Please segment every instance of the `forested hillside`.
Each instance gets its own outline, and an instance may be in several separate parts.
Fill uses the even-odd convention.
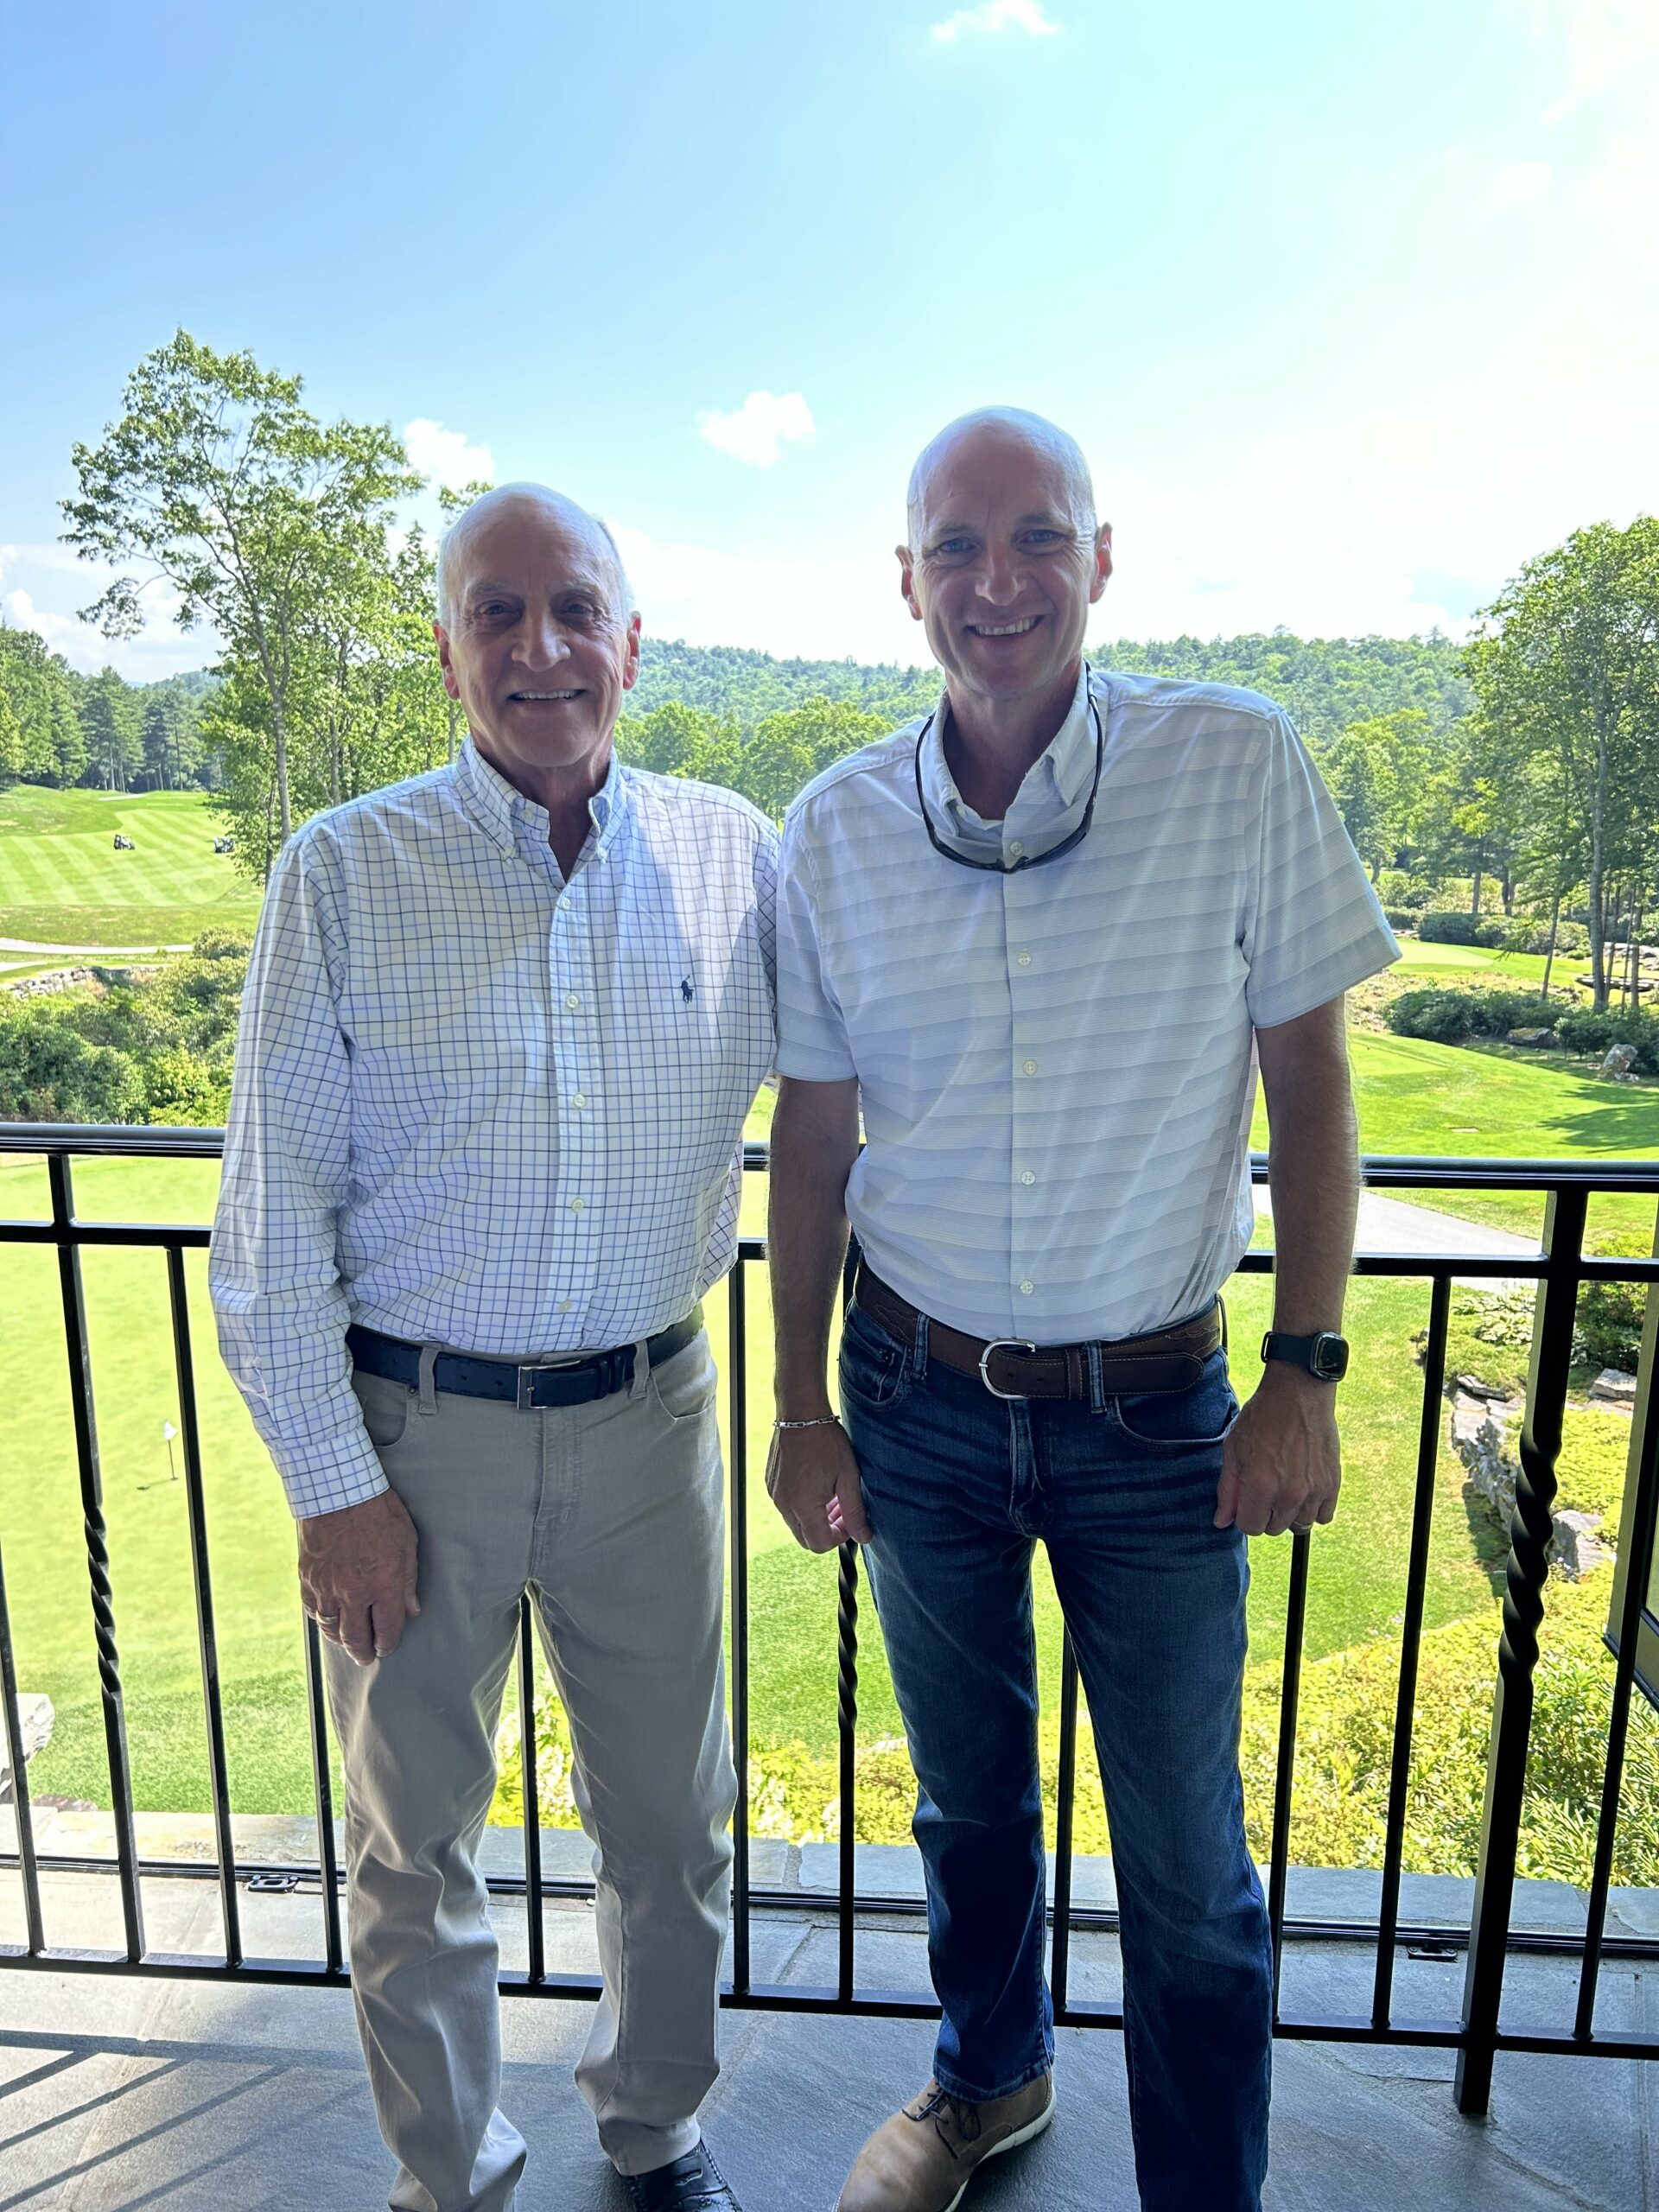
[[[1329,745],[1348,726],[1413,708],[1426,714],[1430,735],[1444,733],[1466,709],[1471,693],[1459,671],[1459,646],[1444,637],[1308,639],[1279,631],[1205,641],[1189,636],[1165,641],[1110,640],[1090,645],[1090,658],[1098,666],[1242,686],[1264,692],[1288,707],[1315,746]],[[895,724],[936,704],[941,683],[937,670],[843,661],[779,660],[757,651],[662,641],[646,635],[639,683],[629,703],[639,715],[674,701],[734,721],[746,734],[770,715],[795,708],[812,696],[846,702]]]

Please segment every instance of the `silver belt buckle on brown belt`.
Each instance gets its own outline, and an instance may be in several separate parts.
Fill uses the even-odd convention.
[[[986,1344],[979,1357],[978,1366],[981,1380],[989,1394],[1007,1402],[1022,1400],[1027,1394],[1020,1392],[1001,1390],[993,1383],[988,1372],[988,1362],[992,1354],[1001,1348],[1034,1355],[1038,1349],[1033,1341],[1006,1338],[992,1340]]]

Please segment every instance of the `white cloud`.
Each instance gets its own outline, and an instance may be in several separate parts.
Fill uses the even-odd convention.
[[[931,25],[931,35],[937,43],[954,44],[963,35],[995,35],[1008,30],[1018,30],[1035,38],[1057,35],[1063,26],[1047,16],[1040,0],[983,0],[981,5],[959,10],[957,13]]]
[[[446,488],[458,489],[474,480],[493,481],[496,465],[489,448],[471,443],[462,432],[448,429],[429,418],[416,418],[405,424],[402,436],[412,467]]]
[[[782,444],[810,436],[816,427],[804,397],[798,391],[780,395],[758,390],[750,393],[739,409],[728,412],[707,410],[697,416],[700,434],[710,444],[737,459],[758,466],[771,466],[779,458]]]
[[[1559,39],[1565,47],[1565,84],[1561,93],[1542,113],[1546,124],[1557,124],[1581,102],[1641,79],[1659,67],[1659,11],[1650,0],[1510,0],[1510,12],[1523,15],[1535,37]]]
[[[1602,161],[1585,180],[1577,195],[1578,208],[1587,219],[1610,263],[1622,254],[1650,273],[1659,272],[1659,89],[1650,96],[1643,127],[1612,135]]]
[[[1538,199],[1549,188],[1554,175],[1548,162],[1534,160],[1512,162],[1501,168],[1493,179],[1488,194],[1491,205],[1502,209],[1526,205]]]

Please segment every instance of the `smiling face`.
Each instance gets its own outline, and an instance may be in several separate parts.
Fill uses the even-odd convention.
[[[620,564],[603,531],[582,510],[548,492],[511,489],[488,494],[464,516],[446,548],[443,612],[435,628],[447,691],[461,703],[479,750],[514,787],[545,804],[550,785],[599,786],[608,766],[612,735],[623,696],[638,677],[639,619],[627,606]]]
[[[1090,604],[1101,596],[1111,569],[1109,526],[1096,524],[1087,474],[1074,444],[1039,418],[990,411],[950,426],[925,451],[912,482],[909,545],[898,548],[903,594],[946,676],[957,710],[975,701],[1004,707],[1066,695],[1075,687]]]

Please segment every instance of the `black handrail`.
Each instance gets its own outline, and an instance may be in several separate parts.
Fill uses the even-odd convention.
[[[1586,1929],[1582,1937],[1510,1927],[1560,1434],[1578,1291],[1587,1281],[1659,1281],[1659,1258],[1598,1258],[1582,1249],[1588,1198],[1608,1192],[1659,1197],[1659,1162],[1388,1157],[1363,1163],[1373,1189],[1530,1192],[1544,1197],[1544,1234],[1536,1254],[1366,1253],[1356,1272],[1428,1281],[1431,1293],[1378,1912],[1370,1924],[1300,1918],[1286,1911],[1298,1700],[1309,1561],[1307,1537],[1292,1537],[1268,1898],[1276,1978],[1286,1940],[1371,1940],[1376,1955],[1370,2014],[1318,2018],[1276,2013],[1275,2032],[1285,2037],[1447,2048],[1456,2053],[1460,2108],[1484,2111],[1498,2050],[1656,2057],[1659,2036],[1595,2033],[1596,1982],[1605,1958],[1659,1959],[1659,1941],[1605,1933],[1609,1892],[1640,1633],[1657,1627],[1644,1600],[1659,1510],[1659,1389],[1653,1386],[1656,1325],[1646,1332],[1614,1643],[1616,1666]],[[22,1878],[27,1943],[0,1947],[0,1966],[288,1984],[346,1982],[327,1720],[316,1632],[308,1621],[304,1645],[319,1858],[308,1871],[236,1859],[183,1256],[210,1241],[206,1225],[82,1222],[73,1211],[73,1162],[84,1158],[215,1159],[223,1148],[222,1130],[0,1123],[0,1154],[41,1156],[48,1167],[49,1215],[0,1223],[0,1242],[56,1247],[124,1923],[124,1954],[51,1949],[41,1875],[68,1868],[111,1871],[111,1861],[41,1851],[31,1819],[12,1635],[0,1559],[0,1732],[12,1771],[16,1848],[0,1859]],[[1402,1923],[1398,1910],[1452,1281],[1535,1280],[1538,1304],[1496,1675],[1491,1755],[1473,1914],[1467,1934]],[[137,1853],[117,1621],[79,1262],[85,1248],[156,1249],[166,1255],[216,1849],[214,1864],[141,1859]],[[815,1909],[804,1893],[755,1885],[751,1864],[747,1770],[750,1725],[747,1502],[747,1270],[765,1259],[764,1241],[743,1236],[728,1285],[731,1474],[732,1724],[740,1789],[734,1829],[733,1975],[723,2001],[738,2008],[923,2018],[934,2009],[925,1996],[860,1989],[855,1969],[859,1924],[872,1913],[915,1914],[918,1900],[858,1891],[855,1853],[860,1561],[855,1546],[842,1546],[837,1563],[836,1700],[841,1798],[835,1986],[813,1990],[753,1981],[753,1913]],[[507,1993],[592,1999],[592,1979],[547,1974],[542,1914],[549,1900],[592,1895],[592,1885],[543,1876],[535,1765],[533,1637],[527,1604],[521,1608],[518,1668],[524,1773],[524,1877],[491,1877],[492,1891],[526,1901],[528,1967],[500,1976]],[[1114,1911],[1073,1903],[1072,1805],[1076,1774],[1077,1677],[1068,1639],[1061,1679],[1061,1766],[1051,1964],[1056,2019],[1073,2025],[1121,2026],[1120,2007],[1073,1999],[1067,1986],[1071,1934],[1115,1928]],[[317,1882],[323,1918],[321,1960],[249,1959],[244,1953],[237,1884],[296,1872]],[[226,1947],[223,1962],[150,1952],[143,1928],[142,1882],[160,1875],[218,1881]],[[1573,1955],[1580,1967],[1572,2032],[1506,2028],[1501,2018],[1504,1961],[1518,1948]],[[1465,2002],[1459,2019],[1395,2021],[1392,1976],[1398,1947],[1427,1940],[1467,1948]],[[764,1172],[768,1147],[747,1143],[745,1167]],[[1251,1251],[1242,1270],[1270,1271],[1272,1253]],[[1252,1176],[1266,1180],[1266,1155],[1254,1154]]]

